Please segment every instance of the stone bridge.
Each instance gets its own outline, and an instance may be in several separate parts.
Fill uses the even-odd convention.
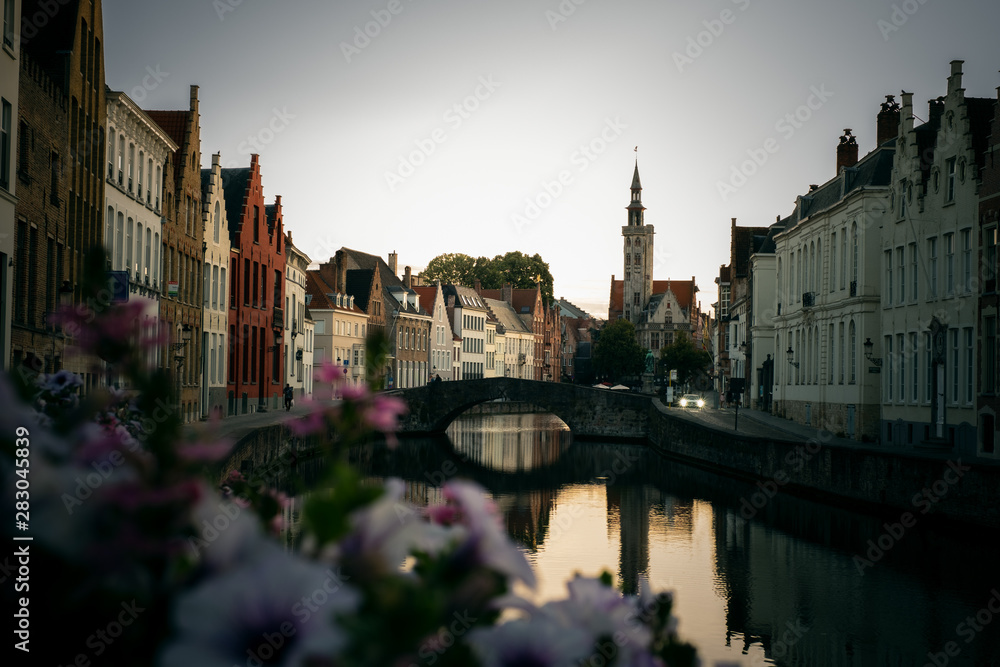
[[[401,420],[399,431],[400,435],[419,435],[443,433],[450,423],[462,413],[475,405],[491,401],[515,401],[528,403],[552,413],[568,425],[574,437],[609,440],[645,441],[649,434],[649,414],[651,407],[651,397],[623,392],[567,384],[508,378],[482,379],[432,383],[420,387],[387,392],[406,401],[410,411]]]

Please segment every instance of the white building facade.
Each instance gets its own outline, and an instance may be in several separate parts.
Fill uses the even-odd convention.
[[[202,417],[225,415],[228,403],[227,394],[229,315],[229,286],[227,271],[229,266],[231,245],[227,220],[222,178],[221,156],[217,153],[212,156],[212,168],[201,170],[202,186],[202,214],[205,252],[203,264],[202,383]]]
[[[118,284],[127,284],[127,300],[142,302],[143,308],[136,325],[136,336],[156,337],[159,326],[159,299],[165,289],[161,272],[163,181],[168,156],[177,149],[177,144],[124,93],[109,91],[107,95],[107,153],[103,240],[109,259],[109,268]],[[148,350],[150,366],[159,365],[158,350]]]
[[[880,233],[889,205],[889,187],[894,151],[891,145],[880,147],[830,181],[800,197],[784,231],[775,235],[777,299],[774,327],[775,369],[773,394],[776,414],[849,438],[872,441],[878,437],[878,399],[879,381],[878,366],[865,362],[863,340],[880,334]]]
[[[297,398],[309,396],[309,380],[313,363],[313,355],[307,341],[306,328],[306,273],[311,260],[293,244],[291,233],[287,233],[285,245],[286,256],[283,347],[285,354],[284,383],[291,386]]]

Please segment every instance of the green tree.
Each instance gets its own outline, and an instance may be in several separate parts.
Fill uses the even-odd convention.
[[[713,362],[711,354],[705,350],[697,348],[684,331],[677,333],[673,343],[661,349],[660,354],[660,363],[664,371],[677,370],[677,384],[684,385],[696,377],[699,373],[706,372]]]
[[[531,257],[519,251],[512,251],[502,255],[497,255],[491,259],[484,257],[475,258],[461,253],[446,253],[434,257],[423,272],[423,278],[429,282],[440,279],[442,283],[450,283],[473,287],[477,278],[484,289],[499,289],[509,282],[514,288],[533,289],[540,281],[543,301],[547,304],[552,303],[554,291],[554,281],[548,265],[537,252]]]
[[[612,323],[606,325],[601,329],[593,350],[593,362],[595,370],[599,376],[607,376],[614,381],[641,373],[645,364],[646,350],[641,347],[637,341],[634,325],[626,319],[619,319]]]
[[[473,286],[476,278],[474,269],[477,261],[468,255],[460,253],[446,253],[434,257],[428,264],[422,275],[428,283],[439,279],[443,285],[449,283],[458,285]]]

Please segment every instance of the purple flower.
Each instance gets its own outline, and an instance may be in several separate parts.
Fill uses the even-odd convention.
[[[224,665],[261,663],[286,667],[304,667],[313,658],[331,658],[347,644],[347,636],[336,624],[335,615],[355,612],[359,597],[345,582],[346,577],[338,572],[306,561],[286,553],[277,545],[267,545],[260,556],[243,566],[209,579],[195,589],[181,596],[176,605],[173,615],[177,638],[160,654],[159,667],[212,667]]]
[[[401,500],[406,487],[400,479],[390,479],[385,482],[385,492],[372,504],[352,514],[351,519],[353,530],[340,544],[340,555],[353,563],[375,565],[378,571],[396,571],[414,547],[423,541],[423,534],[429,525],[420,520],[418,512],[410,505]]]
[[[575,667],[591,655],[593,642],[589,634],[578,628],[557,623],[553,618],[543,617],[538,619],[511,621],[498,626],[474,629],[469,632],[467,642],[481,662],[482,667]]]

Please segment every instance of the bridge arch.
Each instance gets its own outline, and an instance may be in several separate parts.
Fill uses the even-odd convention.
[[[648,436],[649,412],[652,406],[650,397],[566,384],[509,378],[486,378],[482,379],[432,383],[419,387],[389,392],[405,400],[409,408],[408,414],[401,419],[399,433],[404,434],[428,434],[443,433],[452,421],[473,406],[498,399],[529,403],[552,413],[568,425],[574,436],[630,440],[645,440]]]

